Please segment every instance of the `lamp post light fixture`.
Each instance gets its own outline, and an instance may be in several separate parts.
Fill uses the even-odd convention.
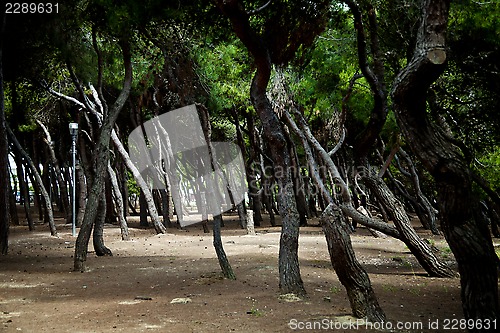
[[[72,236],[75,237],[76,235],[76,219],[75,215],[76,205],[75,206],[76,200],[75,201],[76,193],[76,183],[75,179],[76,149],[76,143],[78,132],[78,123],[69,123],[69,129],[72,140],[72,178],[73,182],[72,191]]]

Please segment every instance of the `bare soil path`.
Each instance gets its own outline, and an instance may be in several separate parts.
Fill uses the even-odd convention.
[[[234,281],[221,278],[215,252],[213,248],[211,234],[204,234],[200,225],[191,226],[184,230],[169,230],[170,234],[156,236],[153,229],[140,229],[137,222],[130,222],[131,241],[121,241],[118,227],[110,225],[105,228],[105,243],[114,253],[114,257],[97,257],[91,252],[88,258],[89,272],[79,273],[71,271],[74,242],[70,226],[58,221],[59,238],[51,237],[45,225],[38,224],[36,231],[30,233],[25,226],[11,227],[10,254],[0,258],[0,332],[288,332],[311,328],[310,332],[330,331],[349,332],[377,331],[392,332],[444,332],[443,321],[462,318],[460,300],[459,279],[437,279],[427,277],[402,242],[392,239],[374,238],[362,227],[351,237],[357,256],[368,271],[378,297],[391,322],[384,327],[369,329],[363,323],[353,328],[356,319],[349,318],[350,310],[345,291],[331,268],[324,238],[319,227],[313,226],[301,228],[299,253],[302,273],[308,296],[301,300],[280,297],[278,289],[278,272],[277,261],[280,229],[264,226],[257,229],[257,236],[247,236],[230,217],[225,217],[226,226],[223,230],[224,247],[238,279]],[[433,236],[425,231],[417,230],[441,250],[441,254],[453,265],[454,261],[448,247],[441,237]],[[429,322],[438,322],[439,329],[429,330]],[[177,298],[184,298],[187,303],[170,303]],[[406,329],[397,327],[398,322],[408,325]]]

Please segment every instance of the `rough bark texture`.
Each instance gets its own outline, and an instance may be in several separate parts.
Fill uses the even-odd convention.
[[[357,260],[354,253],[349,235],[347,231],[347,224],[339,210],[334,210],[331,203],[325,210],[320,220],[324,232],[326,236],[331,262],[342,284],[346,288],[351,307],[354,316],[360,318],[366,318],[370,321],[375,322],[385,321],[385,315],[378,302],[375,294],[371,286],[369,276]]]
[[[8,251],[9,219],[9,201],[8,197],[9,191],[9,180],[10,182],[8,167],[9,164],[8,159],[8,145],[4,104],[3,74],[2,61],[2,44],[5,25],[6,14],[5,13],[1,15],[0,28],[0,102],[0,253],[6,255]]]
[[[98,209],[98,212],[94,226],[93,233],[93,244],[95,252],[97,256],[112,256],[111,250],[104,245],[103,233],[104,229],[104,225],[106,220],[107,206],[107,201],[105,198],[104,192],[101,197]]]
[[[380,203],[384,205],[386,210],[392,219],[401,236],[401,240],[407,245],[409,249],[429,275],[435,277],[454,277],[456,274],[434,254],[429,244],[419,237],[411,225],[410,220],[403,206],[390,190],[382,179],[376,175],[369,175],[363,178],[365,183],[375,195]]]
[[[480,213],[478,199],[472,192],[472,180],[469,168],[461,151],[443,131],[432,123],[427,115],[426,102],[427,92],[430,86],[444,70],[446,57],[445,46],[445,39],[450,0],[426,0],[422,8],[422,20],[413,57],[406,67],[395,79],[392,95],[398,123],[412,150],[435,179],[437,185],[441,227],[457,261],[461,279],[461,292],[464,314],[467,319],[499,319],[497,258],[493,248],[490,234],[484,217]]]
[[[357,260],[355,256],[347,229],[347,224],[340,211],[338,206],[334,209],[335,204],[329,192],[325,187],[321,177],[311,149],[305,134],[301,132],[295,123],[286,111],[283,116],[291,128],[301,139],[310,168],[310,173],[320,190],[320,194],[329,202],[321,218],[321,223],[327,242],[332,265],[340,280],[347,291],[351,306],[354,315],[360,318],[366,317],[372,321],[383,321],[385,318],[385,314],[380,306],[373,290],[367,273]]]
[[[261,121],[264,131],[264,136],[270,149],[275,168],[278,172],[276,179],[279,191],[278,200],[278,207],[282,220],[282,228],[280,241],[279,264],[280,292],[285,293],[293,293],[303,295],[305,291],[301,277],[298,258],[299,216],[296,205],[293,189],[292,177],[290,168],[291,162],[281,124],[266,95],[266,91],[271,73],[271,60],[269,51],[250,25],[249,18],[242,5],[239,1],[233,0],[229,1],[217,1],[218,5],[224,14],[230,19],[233,29],[238,37],[250,52],[254,58],[256,69],[251,85],[250,95],[252,103]]]
[[[103,121],[98,141],[95,148],[93,159],[95,166],[95,173],[91,189],[88,196],[87,207],[77,240],[75,245],[74,268],[75,271],[84,271],[87,254],[87,249],[93,224],[97,215],[97,210],[101,194],[104,187],[104,177],[107,170],[109,154],[108,153],[111,134],[114,124],[130,93],[132,80],[132,70],[130,46],[127,42],[122,42],[123,57],[125,68],[125,72],[123,88],[114,104],[110,107],[108,112]]]

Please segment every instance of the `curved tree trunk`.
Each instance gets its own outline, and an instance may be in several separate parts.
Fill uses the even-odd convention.
[[[230,20],[234,31],[252,55],[256,66],[256,71],[251,83],[250,96],[253,105],[261,121],[264,131],[264,137],[271,152],[275,170],[277,170],[276,179],[279,191],[278,200],[278,207],[282,221],[279,256],[279,281],[280,292],[285,293],[306,294],[301,276],[298,257],[299,219],[293,188],[292,174],[290,169],[291,161],[281,123],[274,112],[266,94],[266,90],[270,79],[272,65],[269,51],[250,24],[249,17],[239,1],[217,1],[219,6],[223,12]]]
[[[367,273],[357,260],[355,256],[349,236],[347,223],[341,214],[338,206],[334,209],[335,204],[330,194],[326,188],[319,172],[319,168],[315,160],[311,149],[305,134],[299,129],[289,114],[285,110],[284,118],[290,127],[301,139],[310,169],[311,176],[318,186],[318,191],[324,199],[330,203],[326,207],[320,220],[326,238],[331,261],[333,267],[341,282],[346,289],[350,302],[352,311],[355,316],[361,318],[366,317],[371,321],[379,322],[385,320],[385,314],[380,306],[373,290]]]
[[[46,208],[49,219],[49,226],[52,236],[57,236],[57,232],[54,221],[53,214],[52,206],[50,201],[50,197],[43,184],[43,181],[34,164],[30,157],[24,150],[11,130],[7,125],[7,131],[14,145],[21,155],[23,156],[31,170],[34,176],[34,179],[42,194]]]
[[[75,271],[85,271],[85,263],[87,255],[87,249],[93,224],[97,215],[97,209],[104,184],[104,177],[107,170],[109,154],[109,146],[111,134],[114,124],[130,93],[132,80],[132,68],[130,48],[129,42],[121,41],[125,71],[123,88],[114,104],[110,108],[107,114],[104,118],[99,137],[95,149],[93,159],[95,163],[96,169],[91,189],[88,196],[87,207],[85,211],[84,219],[75,245],[74,268]]]
[[[325,210],[320,220],[324,232],[326,237],[331,263],[342,284],[346,288],[352,311],[354,316],[358,318],[366,318],[372,322],[380,322],[385,320],[385,315],[377,300],[376,296],[371,286],[371,282],[367,273],[357,260],[352,246],[348,231],[348,226],[343,215],[338,209],[334,210],[331,203]]]
[[[447,134],[431,122],[427,114],[426,102],[427,92],[430,86],[444,70],[446,61],[446,45],[445,40],[450,0],[426,0],[422,9],[422,18],[413,57],[406,67],[399,74],[395,80],[392,94],[397,121],[413,152],[435,179],[437,186],[441,228],[457,261],[461,279],[461,295],[465,319],[482,320],[486,319],[500,321],[498,295],[498,276],[497,265],[498,259],[494,251],[490,234],[484,216],[480,213],[478,199],[472,190],[472,180],[471,173],[461,151]]]

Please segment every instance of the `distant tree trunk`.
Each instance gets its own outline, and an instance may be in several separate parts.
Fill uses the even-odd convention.
[[[457,261],[461,279],[461,296],[465,318],[476,321],[486,319],[500,321],[498,295],[498,259],[494,251],[490,234],[484,217],[480,213],[478,199],[472,190],[471,173],[462,153],[452,139],[438,127],[432,123],[427,114],[426,98],[429,87],[444,72],[446,61],[446,45],[445,41],[450,0],[425,0],[422,9],[422,18],[413,57],[395,79],[392,94],[393,105],[398,123],[413,152],[436,180],[441,228]],[[480,328],[470,330],[480,332]]]
[[[41,121],[37,120],[37,122],[44,132],[45,133],[44,142],[46,143],[48,150],[51,163],[54,170],[61,195],[61,199],[63,211],[66,216],[67,223],[71,223],[71,214],[69,201],[68,190],[65,182],[62,177],[62,173],[59,164],[58,160],[55,153],[52,139],[50,133],[45,125]]]
[[[49,195],[44,186],[42,179],[35,166],[33,162],[29,156],[24,150],[13,133],[7,125],[7,131],[14,145],[20,154],[24,157],[34,176],[34,181],[36,182],[35,186],[38,186],[42,194],[47,212],[49,217],[49,225],[52,236],[57,236],[57,232],[54,221],[52,207]]]
[[[148,227],[149,224],[148,223],[147,219],[148,215],[148,211],[146,199],[143,191],[141,189],[139,197],[139,206],[140,222],[140,226],[144,227]]]
[[[8,168],[9,163],[8,154],[8,144],[4,103],[4,98],[2,56],[3,43],[5,27],[6,16],[5,12],[1,14],[0,29],[0,253],[5,256],[8,252],[9,221],[9,200],[8,195],[9,191],[9,182],[10,180]]]
[[[9,184],[9,209],[10,221],[11,221],[13,225],[20,225],[17,211],[15,193],[9,181],[8,186]]]
[[[172,223],[170,217],[170,208],[171,204],[170,200],[171,200],[169,187],[167,185],[167,188],[165,189],[160,190],[162,209],[163,221],[163,225],[168,228],[172,228]]]
[[[110,178],[112,189],[113,201],[116,208],[116,212],[118,216],[120,227],[122,240],[127,241],[129,240],[129,236],[128,227],[126,219],[124,215],[123,200],[122,196],[115,171],[112,168],[110,164],[108,166],[108,173]]]
[[[29,192],[24,172],[22,161],[20,154],[15,154],[14,156],[15,164],[16,162],[18,181],[19,179],[20,193],[21,201],[22,201],[28,225],[30,231],[34,230],[34,226],[33,219],[31,215],[30,207]]]

